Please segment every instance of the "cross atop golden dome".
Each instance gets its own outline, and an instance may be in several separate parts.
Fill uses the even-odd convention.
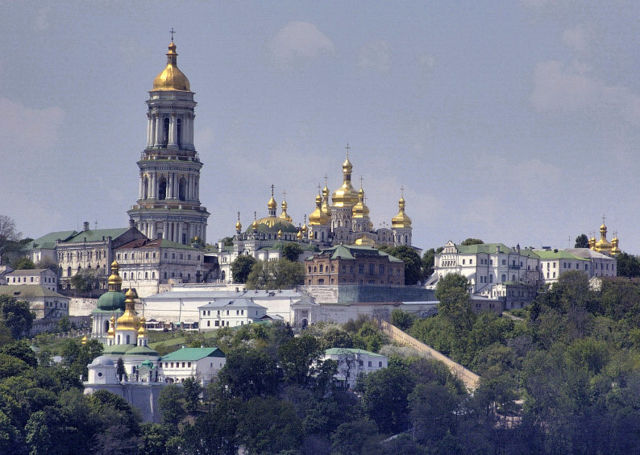
[[[190,84],[188,79],[184,73],[177,67],[177,56],[176,47],[172,36],[172,40],[168,47],[167,60],[167,64],[164,70],[154,79],[152,91],[185,91],[190,92]]]
[[[353,167],[349,159],[349,152],[350,148],[348,143],[346,147],[347,151],[347,156],[342,165],[343,173],[343,183],[341,187],[334,191],[332,198],[333,206],[338,207],[353,207],[358,201],[358,196],[351,183],[351,175]]]
[[[121,288],[122,280],[118,273],[119,269],[119,264],[114,260],[111,264],[111,274],[108,279],[108,285],[109,291],[114,291],[119,292]]]
[[[309,225],[315,226],[324,225],[328,224],[330,220],[328,216],[323,212],[321,207],[322,205],[322,197],[319,193],[316,197],[316,208],[309,216]]]

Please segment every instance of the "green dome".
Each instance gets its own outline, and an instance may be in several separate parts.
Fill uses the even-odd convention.
[[[125,297],[124,293],[115,291],[109,291],[99,297],[97,303],[97,309],[104,311],[110,311],[125,310]]]

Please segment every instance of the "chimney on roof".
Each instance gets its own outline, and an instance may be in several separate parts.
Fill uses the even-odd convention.
[[[89,229],[89,222],[87,221],[86,220],[83,224],[83,231],[88,231]]]

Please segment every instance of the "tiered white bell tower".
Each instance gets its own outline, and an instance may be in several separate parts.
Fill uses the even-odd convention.
[[[166,68],[155,78],[148,102],[147,144],[137,164],[140,170],[139,194],[137,202],[128,213],[138,229],[150,239],[161,238],[188,245],[195,237],[205,243],[207,220],[210,214],[200,203],[199,186],[200,170],[202,165],[194,145],[194,109],[197,103],[193,99],[194,94],[190,89],[189,81],[177,65],[176,46],[172,39],[168,49]]]

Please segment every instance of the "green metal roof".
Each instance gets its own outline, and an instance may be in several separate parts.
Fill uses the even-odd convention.
[[[105,346],[103,350],[103,354],[116,355],[124,355],[128,353],[128,352],[136,346],[132,345],[122,344],[124,345],[119,345]]]
[[[147,346],[137,346],[132,349],[128,350],[125,355],[139,355],[154,356],[159,357],[159,355],[156,351],[152,349]]]
[[[29,242],[27,245],[27,249],[54,249],[57,241],[65,241],[77,233],[77,231],[62,231],[52,232]]]
[[[206,357],[220,357],[224,358],[225,354],[217,347],[210,347],[208,348],[182,348],[166,355],[161,358],[162,361],[196,361]]]
[[[100,241],[109,237],[113,240],[117,238],[129,230],[131,228],[125,228],[102,229],[82,231],[63,243],[72,243],[95,242]]]
[[[18,299],[22,298],[43,297],[55,297],[68,299],[69,298],[64,296],[39,285],[6,285],[4,286],[0,286],[0,294],[3,295],[15,297]]]
[[[356,257],[360,258],[363,257],[388,257],[390,262],[403,262],[403,261],[385,252],[369,246],[351,245],[344,245],[340,244],[330,248],[323,249],[321,254],[326,255],[330,255],[332,260],[336,259],[355,260]]]
[[[326,350],[325,351],[325,355],[350,355],[363,354],[375,357],[386,358],[383,355],[364,350],[360,349],[352,348],[331,348]]]
[[[553,260],[560,259],[569,260],[588,261],[588,259],[582,258],[563,250],[535,250],[536,254],[543,260]]]
[[[456,244],[456,247],[460,255],[461,254],[479,254],[477,253],[493,254],[497,253],[499,247],[500,253],[511,253],[514,251],[512,249],[501,243],[483,243],[485,244],[462,245]]]

